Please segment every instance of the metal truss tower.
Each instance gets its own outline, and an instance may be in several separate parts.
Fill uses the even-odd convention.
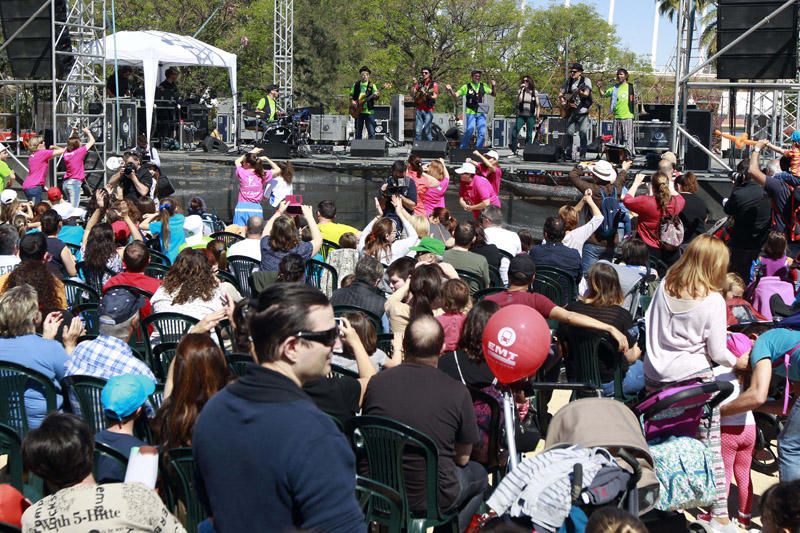
[[[292,108],[293,88],[293,44],[294,22],[294,0],[274,0],[274,17],[273,48],[274,52],[273,65],[273,82],[279,86],[280,94],[277,104],[280,110],[287,111]]]

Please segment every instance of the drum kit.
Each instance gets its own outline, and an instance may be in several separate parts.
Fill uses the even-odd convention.
[[[263,122],[263,113],[245,110],[241,114],[246,118],[259,120],[258,130],[263,134],[254,143],[258,148],[267,145],[283,144],[288,146],[291,151],[298,153],[308,148],[310,129],[311,110],[307,108],[298,108],[289,111],[270,122]]]

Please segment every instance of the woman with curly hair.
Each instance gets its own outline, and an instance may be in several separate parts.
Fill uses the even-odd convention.
[[[81,247],[81,256],[85,269],[92,273],[96,273],[101,276],[100,284],[104,285],[112,275],[123,272],[122,249],[118,249],[114,236],[112,225],[106,222],[100,223],[110,205],[110,195],[103,189],[97,189],[94,199],[96,206],[87,223],[83,236]],[[127,214],[127,209],[123,208],[124,220],[135,240],[142,240],[140,232]]]
[[[322,237],[310,206],[302,206],[302,212],[311,234],[311,242],[301,241],[300,234],[293,218],[284,214],[288,206],[287,202],[282,202],[272,217],[268,220],[262,233],[261,248],[261,258],[260,271],[265,272],[279,272],[279,264],[283,257],[292,253],[300,255],[304,261],[308,261],[320,250],[322,243]]]
[[[185,217],[180,211],[180,206],[174,198],[169,197],[161,200],[156,213],[145,215],[140,226],[141,230],[149,231],[154,235],[158,235],[160,238],[161,251],[174,263],[181,249],[181,245],[185,243],[185,238],[184,227]]]
[[[55,311],[64,311],[67,307],[64,285],[50,270],[43,260],[47,250],[47,240],[44,233],[38,232],[25,235],[19,242],[19,253],[21,261],[15,269],[5,277],[2,287],[2,293],[12,288],[26,284],[34,288],[38,299],[39,308],[43,316]]]
[[[178,345],[175,357],[171,362],[165,386],[164,400],[156,415],[154,422],[154,428],[162,453],[177,447],[191,446],[191,439],[195,423],[203,407],[212,396],[227,385],[231,376],[222,351],[208,334],[190,333],[183,337]]]
[[[223,308],[226,300],[225,293],[221,287],[203,251],[191,249],[184,249],[178,256],[169,271],[164,278],[160,287],[151,298],[151,304],[155,313],[164,312],[177,312],[200,319],[209,314]]]

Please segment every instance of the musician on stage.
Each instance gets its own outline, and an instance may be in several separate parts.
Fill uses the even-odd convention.
[[[597,82],[598,88],[602,96],[611,98],[611,111],[614,117],[613,142],[618,145],[623,145],[630,154],[630,158],[634,156],[634,133],[633,124],[635,104],[635,96],[633,84],[629,82],[629,72],[623,68],[619,68],[616,73],[617,83],[604,90],[601,81]]]
[[[426,67],[422,69],[420,78],[414,80],[411,91],[416,107],[415,136],[415,140],[433,141],[432,128],[433,114],[439,90],[438,83],[433,81],[430,68]]]
[[[469,148],[473,133],[477,129],[477,136],[475,148],[479,148],[483,147],[486,131],[486,118],[485,111],[482,106],[484,97],[487,93],[495,97],[496,82],[493,78],[488,85],[481,82],[482,71],[477,69],[472,71],[471,76],[471,82],[461,86],[457,92],[454,92],[450,84],[445,85],[448,93],[455,97],[466,97],[465,122],[465,130],[461,140],[460,148],[463,149]]]
[[[131,96],[130,79],[133,69],[129,66],[122,66],[118,71],[107,78],[106,85],[106,92],[108,97],[127,97]]]
[[[559,103],[568,115],[566,135],[569,140],[570,156],[575,162],[585,159],[588,142],[588,136],[591,125],[589,113],[593,101],[592,94],[592,81],[583,75],[583,66],[579,63],[570,64],[569,75],[559,93]],[[580,147],[577,154],[574,149],[574,135],[579,134]]]
[[[260,99],[256,107],[256,112],[264,114],[262,123],[266,126],[266,123],[275,121],[277,116],[277,99],[279,95],[279,87],[275,84],[267,86],[267,93],[266,97]]]
[[[515,156],[518,150],[518,136],[523,125],[526,126],[526,132],[525,145],[531,144],[536,126],[536,122],[539,118],[540,111],[538,105],[535,87],[532,78],[526,74],[521,80],[517,95],[516,104],[516,120],[514,128],[511,135],[510,144],[510,149]]]
[[[176,83],[178,78],[179,72],[177,68],[171,67],[165,71],[165,79],[157,86],[156,93],[156,100],[163,100],[178,101],[178,91]]]
[[[370,81],[371,71],[367,66],[362,66],[359,70],[360,80],[354,83],[351,89],[351,115],[355,117],[355,139],[361,139],[364,127],[366,126],[368,138],[373,140],[375,136],[376,122],[374,116],[374,109],[375,101],[379,98],[380,94],[375,84]]]

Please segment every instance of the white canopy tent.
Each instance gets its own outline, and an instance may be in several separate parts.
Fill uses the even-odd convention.
[[[146,132],[150,139],[156,87],[158,83],[159,67],[180,66],[200,66],[223,67],[228,69],[233,102],[233,123],[237,125],[237,56],[202,42],[190,36],[183,36],[161,31],[122,31],[109,35],[104,39],[105,63],[122,65],[139,66],[143,68],[147,125]],[[91,46],[93,54],[100,55],[100,42],[95,41]]]

